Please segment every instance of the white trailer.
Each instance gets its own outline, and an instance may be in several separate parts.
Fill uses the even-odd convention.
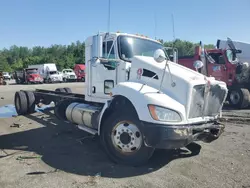
[[[197,72],[170,61],[163,49],[163,45],[157,41],[141,36],[122,33],[101,33],[87,38],[85,44],[86,86],[83,94],[72,93],[69,88],[59,88],[54,91],[37,89],[33,91],[18,91],[15,95],[15,104],[18,115],[32,113],[38,103],[46,103],[55,102],[55,115],[59,118],[77,125],[80,129],[92,134],[100,136],[100,140],[108,156],[115,162],[130,165],[139,165],[147,162],[156,148],[171,149],[184,147],[194,141],[199,140],[206,142],[211,142],[220,136],[224,128],[218,121],[222,107],[228,92],[226,84],[211,77],[207,77]]]
[[[234,48],[239,50],[242,52],[238,53],[237,52],[237,57],[238,61],[243,63],[246,62],[250,63],[250,43],[243,42],[239,41],[233,41],[229,40],[230,41],[231,41],[234,46]],[[228,40],[223,40],[219,39],[217,41],[217,48],[222,49],[226,49],[230,48],[228,44]]]
[[[55,64],[51,63],[46,63],[48,64],[41,64],[33,65],[29,65],[28,68],[37,68],[40,75],[44,78],[44,82],[47,83],[57,82],[61,82],[63,81],[63,77],[62,74],[59,73]]]

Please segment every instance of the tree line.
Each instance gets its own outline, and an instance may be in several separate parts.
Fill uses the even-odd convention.
[[[75,64],[85,64],[85,46],[84,42],[77,41],[68,45],[52,45],[49,47],[36,46],[32,48],[25,47],[13,45],[9,49],[3,48],[5,49],[0,50],[0,71],[11,72],[15,70],[25,68],[29,65],[35,64],[54,63],[56,64],[59,70],[61,70],[64,68],[73,68]],[[178,49],[178,53],[180,56],[185,55],[190,55],[194,54],[194,49],[197,43],[193,43],[185,40],[176,39],[175,41],[167,41],[159,40],[166,46],[170,46],[174,45]],[[205,45],[205,48],[214,48],[214,45],[208,44],[210,45]]]

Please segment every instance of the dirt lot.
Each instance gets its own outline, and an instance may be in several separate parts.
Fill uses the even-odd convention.
[[[100,146],[98,140],[79,130],[70,124],[59,121],[54,117],[52,109],[48,109],[42,112],[37,112],[31,115],[25,117],[21,116],[17,117],[2,117],[0,120],[0,187],[6,188],[13,187],[23,188],[34,187],[55,187],[66,188],[71,187],[75,188],[86,187],[104,187],[115,188],[120,187],[127,188],[140,187],[142,188],[161,187],[231,187],[250,188],[250,119],[249,121],[250,110],[235,111],[231,110],[223,110],[223,122],[226,126],[225,131],[219,139],[209,144],[205,144],[200,142],[192,144],[187,148],[183,148],[179,150],[157,150],[153,157],[148,164],[142,167],[129,167],[113,164],[107,157]],[[8,105],[13,103],[14,91],[22,89],[33,89],[36,87],[53,90],[59,87],[69,87],[75,92],[81,93],[84,89],[84,83],[69,83],[67,84],[51,84],[23,86],[19,85],[0,86],[0,115],[12,114],[10,109],[8,113],[4,113],[5,109],[9,109]]]

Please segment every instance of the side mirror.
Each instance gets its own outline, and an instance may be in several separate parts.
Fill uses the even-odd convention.
[[[157,49],[154,54],[154,59],[156,62],[161,63],[165,60],[166,60],[166,56],[163,50],[161,49]]]
[[[202,41],[200,41],[201,53],[201,57],[204,58],[205,56],[205,52],[204,43],[203,45]]]
[[[196,70],[196,71],[204,66],[203,62],[199,60],[195,61],[193,65]]]
[[[103,46],[103,39],[101,35],[99,34],[94,36],[93,35],[92,50],[91,48],[92,52],[92,58],[98,58],[102,57],[103,53],[102,55],[103,49],[102,50]]]
[[[173,62],[178,63],[178,49],[173,49]]]

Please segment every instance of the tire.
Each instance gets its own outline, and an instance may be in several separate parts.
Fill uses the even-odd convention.
[[[245,108],[249,106],[250,99],[250,95],[248,90],[244,88],[234,88],[228,91],[230,92],[228,93],[229,97],[228,97],[230,105],[234,107],[235,108],[236,108],[240,109]]]
[[[102,125],[103,126],[101,130],[101,143],[102,143],[105,150],[110,159],[116,163],[125,164],[123,165],[139,166],[145,164],[153,154],[154,150],[154,148],[146,147],[144,143],[144,139],[143,132],[141,125],[141,123],[138,118],[129,114],[123,113],[120,111],[115,111],[112,115],[107,118]],[[126,131],[121,134],[118,130],[114,131],[115,136],[114,136],[112,136],[112,132],[113,128],[117,126],[117,128],[121,127],[116,125],[120,122],[125,122],[129,123],[129,128],[132,124],[136,125],[138,131],[136,131],[136,134],[129,133],[125,132],[128,131],[126,128],[121,130],[125,130]],[[137,139],[141,140],[140,143],[140,148],[138,145],[137,150],[138,151],[132,151],[137,149],[136,148],[136,147],[131,146],[134,148],[129,148],[129,152],[125,152],[121,151],[121,147],[124,149],[128,148],[132,143],[132,139],[137,140]],[[130,141],[129,138],[126,142],[119,141],[118,137],[122,136],[124,133],[128,139],[128,134],[129,135],[132,134],[132,136],[130,136]],[[119,142],[122,146],[115,146],[115,137],[117,138],[118,142],[119,145]],[[135,140],[133,145],[135,145],[136,141]],[[138,133],[137,137],[135,135]]]
[[[57,118],[65,121],[67,120],[66,115],[65,113],[67,108],[72,102],[72,100],[61,100],[63,101],[59,101],[56,105],[54,109],[54,113]]]
[[[66,92],[64,88],[58,88],[54,91],[59,92]]]
[[[34,113],[35,112],[35,108],[36,102],[34,93],[30,91],[25,91],[26,96],[27,100],[27,103],[28,113]]]
[[[67,93],[72,93],[72,90],[69,88],[63,88],[66,92]]]
[[[28,105],[27,98],[25,92],[21,91],[19,91],[15,93],[14,103],[15,105],[16,110],[18,115],[26,115],[28,112]]]
[[[81,79],[83,83],[84,81],[85,83],[85,77],[84,77]]]
[[[67,79],[65,78],[63,78],[63,82],[67,82]]]

